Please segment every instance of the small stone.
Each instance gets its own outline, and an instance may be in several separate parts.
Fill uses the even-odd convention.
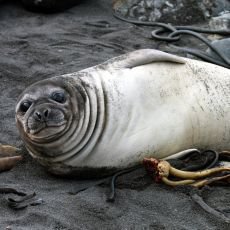
[[[155,0],[153,4],[154,4],[154,7],[159,9],[163,7],[164,3],[164,1],[159,0]]]
[[[135,18],[138,7],[139,6],[134,5],[136,6],[134,6],[130,9],[129,14],[130,17],[134,17]]]
[[[142,7],[138,7],[137,9],[137,13],[140,15],[142,15],[146,14],[146,9]]]
[[[140,21],[147,21],[149,19],[145,16],[141,16],[137,19]]]
[[[150,0],[146,0],[146,8],[150,9],[154,7],[154,1]]]
[[[209,24],[212,29],[230,29],[230,12],[226,12],[228,13],[224,13],[217,17],[213,17],[210,21]]]
[[[174,5],[167,1],[166,0],[165,5],[166,5],[171,8],[174,8]]]

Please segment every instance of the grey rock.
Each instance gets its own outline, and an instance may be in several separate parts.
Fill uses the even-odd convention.
[[[115,0],[113,6],[114,12],[126,18],[139,19],[149,21],[159,21],[168,23],[181,24],[191,24],[203,22],[208,20],[212,17],[218,16],[219,12],[230,10],[230,1],[228,0],[173,0]]]
[[[230,60],[230,38],[226,38],[226,39],[217,40],[212,42],[213,46],[217,48],[222,54]],[[213,52],[209,47],[206,52],[211,56],[219,60],[221,60],[217,54]]]
[[[222,13],[220,16],[214,17],[210,20],[209,24],[212,29],[230,29],[230,12],[226,12],[228,13]]]

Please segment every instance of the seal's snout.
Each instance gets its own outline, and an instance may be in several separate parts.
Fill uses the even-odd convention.
[[[50,113],[50,109],[46,108],[42,108],[38,110],[37,109],[34,113],[34,116],[35,120],[40,121],[47,121],[49,118]]]
[[[59,131],[59,127],[65,125],[67,121],[67,119],[64,112],[61,108],[59,108],[54,105],[47,103],[42,104],[37,106],[33,106],[35,107],[28,116],[27,120],[27,124],[28,132],[32,134],[36,134],[40,132],[41,130],[46,129],[52,128],[52,131],[53,135],[56,131],[58,132]],[[56,130],[55,132],[55,128],[56,126]]]

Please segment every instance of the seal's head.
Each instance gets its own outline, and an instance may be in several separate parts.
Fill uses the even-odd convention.
[[[32,85],[23,92],[19,98],[16,108],[16,122],[21,136],[26,145],[27,148],[32,155],[36,157],[55,157],[61,154],[63,150],[59,149],[71,136],[77,128],[79,123],[83,104],[84,104],[84,99],[79,90],[71,84],[60,77],[57,78],[53,78],[41,81]]]
[[[31,139],[44,138],[50,138],[55,135],[57,135],[64,130],[69,119],[71,115],[68,112],[68,108],[70,105],[70,100],[69,96],[66,91],[57,85],[54,88],[54,84],[50,85],[51,84],[43,84],[39,83],[27,89],[19,102],[17,107],[16,114],[17,120],[20,127]]]

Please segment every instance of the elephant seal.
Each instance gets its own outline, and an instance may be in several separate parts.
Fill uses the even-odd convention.
[[[29,153],[50,171],[58,175],[77,175],[83,177],[95,177],[107,174],[115,170],[133,166],[141,162],[144,157],[164,158],[186,149],[192,148],[221,150],[230,148],[230,69],[199,61],[175,56],[161,51],[149,49],[142,49],[112,59],[104,63],[78,72],[55,77],[37,82],[26,89],[19,98],[16,108],[16,122],[21,136]]]

